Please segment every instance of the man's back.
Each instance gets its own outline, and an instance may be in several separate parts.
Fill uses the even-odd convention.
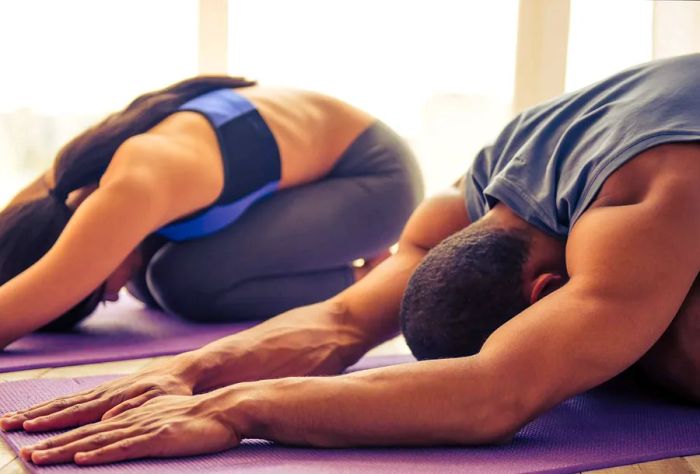
[[[476,221],[498,202],[502,202],[527,221],[549,234],[565,238],[581,215],[591,204],[609,176],[628,161],[652,147],[666,143],[700,141],[700,53],[636,66],[597,83],[527,110],[515,118],[501,133],[493,145],[481,151],[466,176],[466,199],[471,220]]]
[[[582,214],[593,209],[608,206],[622,206],[637,203],[653,193],[669,195],[679,193],[687,193],[692,188],[700,188],[700,141],[687,143],[669,143],[648,149],[636,155],[609,175],[590,205]]]

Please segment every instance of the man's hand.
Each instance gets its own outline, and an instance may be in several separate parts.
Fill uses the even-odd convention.
[[[0,428],[8,430],[22,427],[29,431],[43,431],[76,426],[111,417],[136,407],[159,395],[188,395],[243,382],[292,376],[327,375],[336,374],[359,359],[368,349],[394,335],[398,328],[398,312],[403,291],[410,276],[427,251],[446,237],[469,224],[462,195],[454,189],[426,201],[418,208],[407,225],[399,245],[399,251],[380,265],[365,278],[331,300],[292,310],[243,332],[222,339],[151,370],[101,385],[95,389],[33,407],[28,410],[6,415],[0,421]]]
[[[192,383],[187,381],[174,370],[174,365],[170,360],[138,373],[102,384],[95,388],[73,395],[52,400],[17,412],[4,414],[0,421],[0,428],[7,431],[21,428],[33,432],[46,431],[78,426],[104,419],[108,419],[123,412],[139,406],[156,397],[163,395],[192,395]]]
[[[145,403],[141,406],[107,420],[92,424],[49,439],[21,450],[20,454],[25,459],[41,465],[72,462],[82,465],[101,464],[146,457],[174,457],[217,452],[237,446],[242,438],[229,419],[222,418],[217,397],[208,394],[196,396],[162,396]]]

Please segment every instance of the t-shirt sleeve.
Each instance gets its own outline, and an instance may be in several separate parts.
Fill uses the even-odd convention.
[[[468,213],[471,221],[474,222],[483,217],[488,210],[488,203],[484,191],[490,180],[493,165],[491,157],[492,150],[492,146],[487,146],[480,151],[465,174],[464,183],[465,200]]]

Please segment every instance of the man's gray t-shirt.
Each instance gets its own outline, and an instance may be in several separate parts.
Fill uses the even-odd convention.
[[[662,143],[700,141],[700,53],[651,62],[628,69],[600,82],[527,110],[519,115],[500,133],[494,144],[481,150],[466,175],[466,201],[470,218],[475,222],[499,201],[526,220],[551,235],[566,237],[576,221],[591,203],[607,178],[624,163],[649,148]]]

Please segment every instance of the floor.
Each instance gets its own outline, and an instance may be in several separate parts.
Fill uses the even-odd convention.
[[[0,373],[0,381],[12,381],[26,379],[76,377],[109,374],[127,374],[137,371],[157,359],[164,359],[164,357],[133,360],[55,368],[37,369],[6,373]],[[675,458],[651,462],[594,471],[589,472],[600,474],[700,474],[700,455],[696,456]],[[27,471],[12,450],[0,440],[0,474],[11,474],[26,473]],[[406,350],[405,344],[398,338],[382,345],[373,350],[369,355],[395,354]]]

